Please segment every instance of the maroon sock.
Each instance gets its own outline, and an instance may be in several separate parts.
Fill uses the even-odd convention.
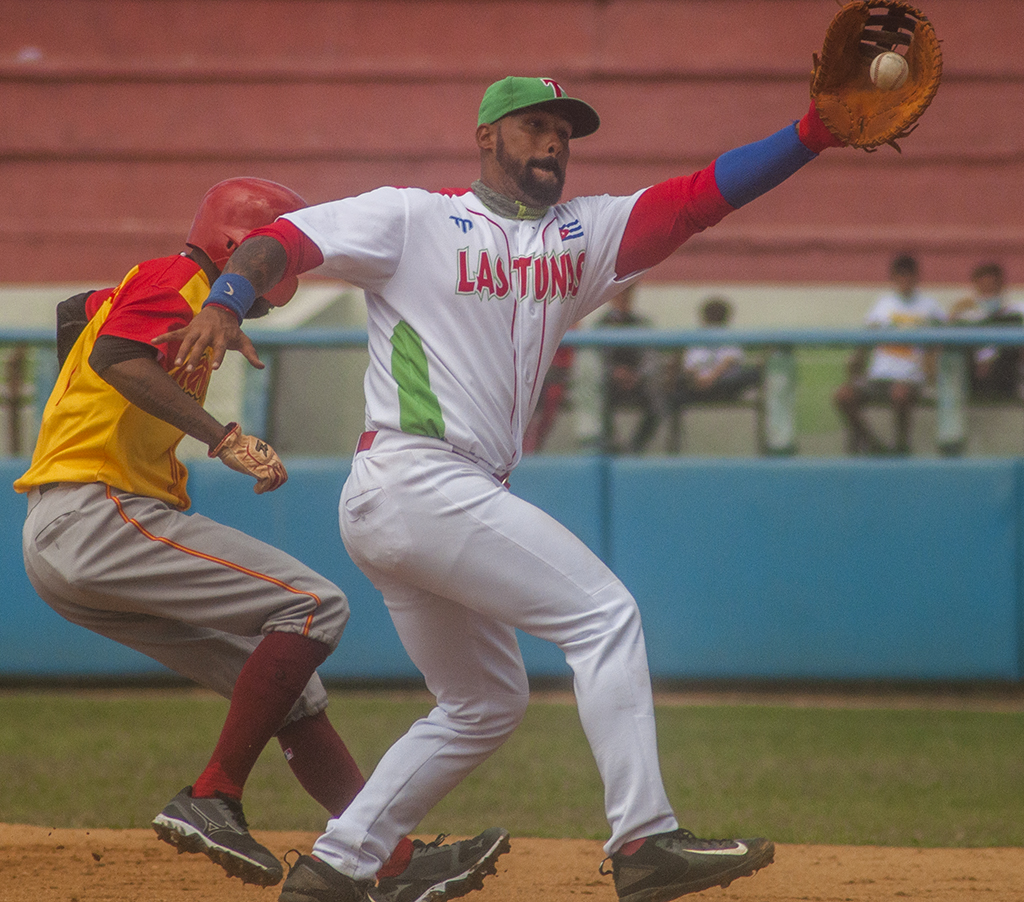
[[[625,843],[618,851],[620,855],[630,856],[636,853],[644,843],[647,838],[642,838]]]
[[[319,714],[292,722],[278,732],[277,737],[291,769],[305,790],[334,817],[338,816],[349,804],[365,783],[363,776],[343,741],[324,711]],[[397,876],[409,866],[413,848],[411,840],[403,836],[390,858],[377,873],[378,878]]]
[[[407,835],[400,840],[388,861],[384,863],[376,875],[377,879],[399,876],[409,865],[412,858],[413,844]]]
[[[293,633],[273,632],[265,636],[246,662],[235,684],[227,718],[209,763],[192,788],[194,797],[211,797],[218,792],[240,799],[246,779],[265,746],[278,730],[317,667],[331,653],[327,644]]]
[[[398,876],[409,866],[414,848],[413,841],[406,835],[399,842],[388,861],[383,864],[375,876],[377,880]],[[323,861],[315,854],[311,853],[310,857],[318,861]]]
[[[291,769],[307,793],[327,810],[332,817],[338,816],[348,805],[362,787],[365,781],[355,761],[325,712],[313,716],[302,718],[287,725],[278,732],[277,737]]]

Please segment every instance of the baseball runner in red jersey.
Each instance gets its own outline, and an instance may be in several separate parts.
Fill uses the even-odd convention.
[[[812,107],[804,118],[761,141],[725,153],[703,170],[623,197],[597,196],[560,201],[571,142],[598,129],[598,114],[551,79],[510,77],[489,86],[482,100],[476,134],[482,173],[470,190],[455,192],[386,188],[289,213],[246,238],[189,328],[164,336],[181,341],[178,360],[187,368],[212,347],[215,367],[229,347],[243,345],[240,325],[249,300],[281,279],[309,270],[346,279],[366,291],[370,360],[365,379],[366,423],[339,505],[340,531],[349,554],[380,590],[406,649],[436,697],[436,707],[390,749],[354,801],[291,869],[280,897],[283,902],[360,902],[374,873],[402,835],[513,731],[527,707],[528,683],[514,633],[517,628],[558,644],[572,670],[580,718],[602,777],[611,835],[605,846],[618,896],[626,902],[662,902],[749,875],[773,861],[774,845],[765,839],[703,840],[680,828],[662,786],[644,638],[637,605],[626,588],[594,553],[559,523],[509,491],[508,476],[521,457],[523,436],[554,353],[567,329],[641,276],[692,236],[776,185],[836,142]],[[242,347],[251,362],[259,361],[253,347]]]
[[[23,543],[26,572],[40,596],[62,617],[146,654],[170,668],[231,699],[228,716],[209,764],[193,785],[182,790],[152,822],[159,837],[185,851],[203,853],[245,882],[272,886],[284,876],[280,861],[249,834],[241,803],[246,778],[266,744],[275,734],[300,784],[333,815],[340,814],[363,785],[362,774],[326,715],[327,696],[315,669],[337,645],[350,613],[341,589],[280,550],[200,515],[188,515],[187,471],[174,452],[186,432],[202,441],[228,466],[256,479],[256,492],[273,491],[286,481],[286,471],[270,445],[215,420],[202,406],[212,371],[207,358],[191,369],[175,364],[175,346],[150,344],[155,335],[190,322],[233,249],[250,230],[305,204],[301,197],[276,183],[246,178],[223,181],[207,193],[192,225],[186,253],[140,263],[115,288],[78,295],[58,307],[58,348],[62,369],[46,408],[30,468],[14,485],[29,496]],[[425,896],[445,899],[444,888],[476,885],[507,845],[507,832],[493,829],[471,841],[449,845],[400,840],[374,891],[381,902],[407,902]],[[290,278],[264,294],[255,310],[288,300],[298,284]]]

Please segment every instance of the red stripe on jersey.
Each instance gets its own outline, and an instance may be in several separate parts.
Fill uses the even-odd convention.
[[[517,291],[512,294],[512,314],[510,334],[510,345],[512,353],[513,395],[509,419],[510,427],[514,424],[515,415],[518,405],[518,390],[519,386],[518,371],[518,354],[515,341],[518,304],[519,299],[525,296],[525,286],[520,284]],[[510,275],[512,271],[512,264],[511,243],[507,232],[503,226],[496,220],[483,213],[471,210],[467,211],[472,215],[477,216],[494,226],[502,234],[506,247],[506,258]]]
[[[648,188],[638,199],[631,212],[622,240],[616,262],[616,276],[620,278],[651,267],[663,261],[690,237],[716,224],[734,209],[723,197],[716,184],[713,164],[689,176],[671,179]]]

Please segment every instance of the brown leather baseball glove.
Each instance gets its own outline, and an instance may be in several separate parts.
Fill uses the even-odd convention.
[[[827,28],[820,59],[815,53],[811,87],[811,96],[822,120],[831,133],[848,146],[871,150],[888,143],[899,151],[897,140],[909,134],[936,94],[941,79],[942,59],[939,43],[932,25],[920,10],[901,0],[858,0],[843,5]],[[909,66],[909,75],[902,87],[883,91],[872,84],[869,71],[872,58],[886,51],[901,53]]]
[[[285,483],[288,477],[285,467],[272,447],[261,439],[242,433],[237,423],[230,423],[227,427],[228,431],[217,445],[208,452],[210,457],[218,457],[229,467],[238,472],[252,476],[257,480],[254,490],[257,494],[272,491]]]

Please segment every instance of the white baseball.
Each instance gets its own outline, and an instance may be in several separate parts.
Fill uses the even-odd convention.
[[[880,54],[873,59],[870,65],[870,77],[873,84],[881,90],[889,91],[900,88],[907,80],[909,73],[909,67],[904,57],[897,53],[888,51]]]

